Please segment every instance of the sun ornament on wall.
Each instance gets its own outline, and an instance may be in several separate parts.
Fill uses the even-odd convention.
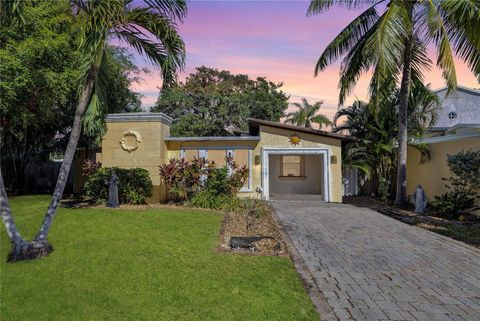
[[[120,142],[122,149],[130,153],[138,148],[142,140],[140,135],[138,132],[131,130],[124,132],[120,141]]]
[[[295,146],[299,145],[300,141],[301,143],[301,138],[298,134],[294,133],[293,132],[289,139],[290,143]]]

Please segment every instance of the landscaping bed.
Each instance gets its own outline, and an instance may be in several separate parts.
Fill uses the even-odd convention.
[[[287,250],[277,226],[272,217],[270,206],[266,202],[253,200],[242,200],[249,204],[241,206],[235,211],[229,211],[225,213],[220,235],[220,242],[219,251],[225,252],[229,251],[240,252],[247,252],[265,255],[285,256],[288,255]]]
[[[469,215],[465,214],[463,221],[453,219],[449,219],[442,215],[431,209],[427,209],[424,214],[420,214],[416,213],[412,210],[401,209],[377,200],[367,196],[358,196],[354,197],[344,197],[343,202],[349,204],[361,207],[368,207],[378,212],[401,221],[407,224],[415,226],[432,231],[436,233],[444,235],[471,245],[480,248],[480,217],[471,214]]]

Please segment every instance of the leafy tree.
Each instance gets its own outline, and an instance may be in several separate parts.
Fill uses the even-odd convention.
[[[374,108],[378,108],[382,100],[388,97],[393,88],[400,84],[398,112],[398,143],[396,204],[403,206],[406,202],[406,180],[408,99],[413,80],[421,80],[424,71],[429,69],[432,63],[427,57],[426,46],[432,43],[436,46],[437,52],[436,64],[443,72],[443,76],[450,90],[455,89],[457,82],[454,61],[454,54],[464,60],[480,81],[480,17],[478,13],[480,9],[480,3],[476,1],[443,0],[439,1],[369,0],[364,1],[324,0],[312,0],[308,10],[308,15],[321,13],[331,8],[335,4],[353,9],[367,8],[342,30],[326,48],[318,60],[315,69],[316,75],[338,59],[344,56],[340,73],[340,88],[339,103],[343,104],[346,97],[352,90],[361,75],[369,70],[373,70],[370,86],[371,100]]]
[[[105,104],[106,95],[105,86],[108,80],[105,59],[108,40],[114,37],[125,42],[160,67],[165,84],[171,83],[175,78],[177,70],[184,65],[184,44],[176,30],[175,21],[183,19],[186,14],[186,3],[182,0],[149,0],[144,3],[133,3],[127,0],[107,0],[101,1],[89,0],[73,0],[71,3],[74,11],[82,21],[80,51],[85,55],[80,74],[80,88],[78,96],[78,100],[66,150],[52,199],[42,224],[38,233],[32,242],[25,241],[17,229],[12,216],[2,178],[0,172],[0,209],[7,232],[12,244],[12,250],[9,256],[10,261],[33,259],[48,255],[53,249],[47,240],[48,233],[54,218],[65,187],[66,181],[74,156],[80,136],[84,116],[87,131],[91,129],[92,119],[97,119],[106,111]],[[4,9],[10,6],[1,5],[2,17],[5,17]],[[19,15],[15,12],[6,12],[14,18]]]
[[[247,130],[247,117],[277,121],[283,116],[288,104],[288,96],[280,90],[282,83],[277,84],[260,77],[255,80],[249,79],[247,75],[236,75],[232,73],[202,66],[197,68],[195,73],[189,75],[184,82],[175,85],[161,92],[158,100],[152,111],[163,112],[175,119],[171,129],[172,135],[181,136],[216,136],[232,134],[235,129]]]
[[[77,50],[79,45],[79,32],[81,23],[72,13],[67,1],[36,1],[24,3],[22,25],[0,25],[0,110],[1,138],[0,145],[2,166],[6,173],[5,180],[6,186],[15,191],[22,191],[24,167],[32,160],[47,160],[52,153],[59,154],[65,149],[75,109],[77,87],[75,81],[79,76],[79,63],[84,55]],[[140,109],[140,101],[138,95],[129,88],[132,82],[137,80],[139,70],[131,61],[133,60],[123,48],[109,47],[105,57],[109,70],[108,92],[106,103],[109,112],[126,112]],[[82,145],[86,145],[88,140],[101,136],[92,133],[91,137],[83,137]]]
[[[331,126],[332,122],[323,114],[319,114],[319,111],[323,102],[323,101],[316,102],[314,105],[308,103],[307,99],[302,98],[302,104],[298,103],[292,103],[298,110],[287,114],[287,118],[284,122],[308,128],[312,128],[312,124],[314,123],[318,124],[320,129],[321,129],[323,125],[327,126]]]
[[[367,103],[360,101],[356,101],[350,106],[342,108],[335,114],[333,132],[344,131],[357,138],[355,142],[348,144],[344,150],[344,164],[357,169],[372,180],[380,197],[385,200],[391,195],[395,177],[397,155],[396,151],[397,147],[396,138],[398,134],[398,127],[395,122],[398,112],[397,108],[399,97],[398,90],[382,102],[383,106],[376,111]],[[439,99],[429,88],[420,83],[416,83],[411,92],[409,101],[408,122],[409,126],[408,131],[410,138],[421,137],[425,129],[434,125],[437,117],[436,111],[439,104]],[[411,140],[409,144],[421,151],[424,161],[430,156],[427,146],[422,144],[414,144]],[[344,122],[339,123],[340,119]]]
[[[463,151],[453,155],[447,155],[447,163],[451,173],[450,178],[441,178],[449,183],[445,185],[448,191],[440,196],[435,197],[434,205],[445,213],[452,216],[460,214],[474,207],[475,199],[480,197],[480,151],[473,151],[471,150]]]

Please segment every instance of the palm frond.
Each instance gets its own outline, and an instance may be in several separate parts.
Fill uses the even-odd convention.
[[[336,5],[350,9],[358,9],[368,5],[381,3],[385,1],[383,0],[326,0],[312,0],[308,8],[307,12],[307,16],[309,16],[327,11],[329,9],[333,6]]]
[[[368,31],[378,20],[378,13],[374,5],[366,10],[355,19],[348,25],[335,37],[333,41],[329,43],[317,61],[315,68],[315,76],[318,76],[319,72],[324,70],[327,66],[333,63],[346,53],[352,49],[355,45]]]
[[[24,9],[24,4],[25,6],[24,0],[0,0],[0,26],[5,26],[12,23],[18,23],[22,25],[25,23],[23,15]]]
[[[450,42],[457,56],[464,60],[468,65],[480,83],[480,33],[477,31],[480,30],[480,2],[477,0],[444,0],[440,3],[441,15],[444,20],[445,28],[449,36]]]
[[[427,33],[430,38],[434,40],[437,48],[437,65],[442,71],[443,78],[445,79],[449,92],[457,87],[457,82],[456,73],[452,49],[447,29],[438,7],[432,0],[424,1],[424,5],[420,11],[420,13],[425,13],[421,20],[427,21],[426,25],[428,29]]]

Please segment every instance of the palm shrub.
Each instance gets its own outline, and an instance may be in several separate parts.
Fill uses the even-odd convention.
[[[120,204],[144,204],[147,198],[152,196],[153,186],[147,170],[140,168],[125,169],[116,167],[110,168],[104,168],[99,169],[89,176],[84,186],[84,196],[94,199],[99,203],[103,203],[108,199],[109,189],[109,181],[112,169],[113,169],[119,178],[118,191]]]
[[[324,101],[321,101],[311,104],[304,98],[302,98],[302,103],[293,103],[293,106],[297,108],[297,110],[289,113],[285,116],[287,116],[285,123],[290,123],[302,127],[311,128],[314,123],[318,124],[320,129],[324,126],[331,126],[332,122],[328,118],[326,115],[318,113]]]
[[[473,208],[475,203],[475,198],[480,197],[480,151],[466,150],[453,155],[447,155],[447,163],[451,173],[450,178],[443,178],[441,179],[448,182],[445,186],[449,190],[440,196],[436,196],[433,205],[445,214],[453,217],[458,216],[468,210]]]

